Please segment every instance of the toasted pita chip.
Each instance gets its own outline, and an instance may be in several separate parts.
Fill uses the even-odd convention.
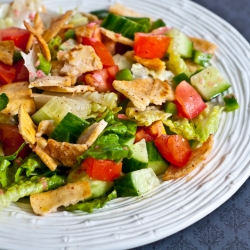
[[[134,45],[134,41],[121,35],[122,34],[118,34],[114,32],[101,27],[101,32],[102,34],[110,39],[115,42],[119,42],[119,43],[133,47]]]
[[[46,77],[39,78],[35,80],[29,84],[29,88],[36,87],[43,87],[58,86],[62,86],[66,87],[71,86],[71,78],[67,76],[44,76]]]
[[[164,62],[158,58],[150,59],[143,58],[135,55],[134,54],[133,59],[138,63],[139,63],[148,68],[158,71],[165,69],[166,66]]]
[[[19,126],[18,124],[19,131],[26,143],[33,145],[36,143],[36,133],[37,127],[29,115],[26,111],[23,105],[21,105],[19,111],[18,115],[19,121]]]
[[[35,15],[34,20],[34,29],[36,30],[37,34],[42,35],[44,33],[45,27],[40,16],[39,12],[38,11]],[[34,41],[34,35],[32,34],[30,34],[30,36],[26,46],[26,52],[28,53],[32,46]]]
[[[42,137],[42,135],[47,135],[49,136],[53,131],[55,129],[54,120],[43,120],[39,123],[36,135],[36,138]]]
[[[51,61],[51,72],[50,72],[52,76],[59,76],[60,74],[60,72],[64,65],[64,62],[59,60],[53,60],[55,61]]]
[[[92,24],[94,25],[86,25],[75,28],[76,35],[78,36],[92,38],[99,30],[99,26],[96,24]]]
[[[150,93],[152,89],[153,85],[153,79],[151,78],[141,78],[130,81],[121,81],[115,80],[113,83],[113,87],[127,97],[134,105],[139,111],[144,111],[149,104],[150,104]]]
[[[211,42],[207,41],[208,40],[193,37],[189,37],[189,38],[193,43],[194,49],[199,50],[206,53],[213,54],[214,54],[215,50],[217,49],[217,45],[216,45]]]
[[[98,21],[99,19],[97,16],[90,13],[82,12],[80,12],[81,15],[87,17],[89,22]]]
[[[95,123],[90,126],[81,134],[76,143],[79,144],[86,144],[88,147],[92,145],[108,124],[105,120],[101,120],[100,122],[96,123]]]
[[[28,88],[29,82],[17,82],[15,83],[7,84],[0,87],[0,94],[4,93],[8,96],[9,100],[9,102],[7,106],[4,110],[1,111],[1,113],[12,116],[17,115],[19,111],[20,105],[23,105],[24,108],[27,113],[32,114],[36,111],[35,102],[34,103],[34,98],[31,97],[32,91]]]
[[[40,89],[41,89],[52,92],[70,93],[84,93],[88,91],[95,91],[95,88],[88,85],[78,85],[76,86],[72,86],[68,87],[62,86],[43,87],[40,87]]]
[[[49,155],[44,151],[44,147],[45,148],[47,144],[47,140],[42,137],[38,137],[40,138],[37,138],[37,143],[33,150],[39,157],[48,168],[52,171],[54,171],[60,163],[57,159],[55,159]]]
[[[145,16],[141,14],[132,10],[125,6],[118,3],[113,4],[115,5],[110,6],[108,10],[109,10],[109,12],[119,15],[124,16],[136,17],[140,17]]]
[[[180,168],[176,167],[171,165],[166,171],[164,174],[163,179],[163,180],[167,181],[165,180],[177,179],[185,176],[195,169],[198,166],[202,164],[209,154],[211,152],[214,141],[213,135],[210,135],[208,139],[204,142],[202,146],[193,150],[191,157],[187,164],[184,167]]]
[[[91,196],[91,190],[90,185],[88,181],[77,181],[79,182],[69,183],[64,186],[60,187],[57,189],[46,192],[35,194],[30,195],[30,200],[31,206],[35,214],[42,215],[46,215],[49,213],[56,211],[58,207],[63,206],[67,206],[75,204]]]
[[[184,60],[187,66],[189,71],[192,73],[193,73],[203,68],[199,65],[195,63],[191,60],[189,59],[185,59],[187,60]]]
[[[68,51],[59,51],[57,55],[58,59],[62,61],[64,61],[64,65],[60,72],[62,75],[66,75],[72,78],[73,78],[77,77],[86,72],[103,69],[103,67],[102,63],[100,59],[97,55],[94,49],[90,46],[86,46],[79,44],[72,49]]]
[[[24,24],[27,30],[32,34],[33,34],[35,38],[36,38],[43,55],[46,59],[47,61],[51,61],[51,55],[48,45],[42,36],[32,27],[25,21],[24,20]]]
[[[77,160],[76,158],[84,153],[87,149],[87,145],[83,144],[73,144],[65,142],[58,142],[52,139],[50,139],[49,138],[48,143],[44,150],[47,153],[54,158],[58,159],[64,166],[68,166],[70,167],[74,166],[77,162]]]
[[[52,21],[49,28],[46,30],[43,36],[45,42],[48,42],[57,35],[66,22],[69,20],[73,12],[71,9],[64,14],[59,16]]]
[[[162,105],[164,102],[169,101],[173,101],[175,98],[174,93],[171,87],[168,83],[168,81],[161,81],[160,79],[156,78],[153,83],[153,87],[150,93],[150,102],[156,105]]]
[[[15,43],[11,40],[7,41],[0,41],[0,61],[4,63],[4,64],[11,65],[13,64],[13,56],[15,48],[14,44]]]

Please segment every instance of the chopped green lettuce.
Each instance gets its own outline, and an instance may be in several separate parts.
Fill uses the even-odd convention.
[[[1,94],[0,95],[0,111],[4,110],[7,106],[9,102],[9,100],[8,96],[4,93],[3,93]]]
[[[89,157],[92,157],[96,159],[105,159],[112,160],[118,162],[124,158],[128,158],[131,157],[132,153],[128,146],[119,144],[119,136],[116,134],[111,134],[113,133],[106,135],[104,135],[100,136],[90,148],[79,157],[78,156],[78,160],[83,160]]]
[[[223,107],[217,106],[210,103],[208,103],[208,105],[206,109],[200,114],[192,120],[189,120],[185,118],[181,118],[174,120],[170,120],[170,119],[163,121],[164,124],[169,127],[170,130],[175,133],[181,135],[187,139],[190,140],[196,140],[202,143],[206,141],[210,134],[214,134],[217,131],[219,124],[220,115],[223,109]]]
[[[108,202],[113,199],[117,198],[117,194],[115,190],[114,191],[109,194],[109,195],[95,199],[91,200],[92,201],[81,202],[74,205],[71,205],[65,208],[67,209],[65,210],[69,211],[80,210],[85,212],[92,213],[94,209],[98,209],[103,207]]]

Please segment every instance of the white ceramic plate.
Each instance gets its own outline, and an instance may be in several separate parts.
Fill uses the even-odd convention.
[[[164,182],[156,189],[141,197],[134,198],[118,199],[111,202],[104,208],[92,214],[60,212],[54,213],[46,217],[38,217],[33,214],[28,204],[16,203],[0,212],[0,249],[110,249],[126,249],[153,242],[168,236],[192,224],[205,216],[219,206],[235,193],[248,177],[250,172],[250,151],[248,145],[250,137],[250,106],[249,102],[250,96],[250,46],[238,32],[226,22],[202,7],[187,0],[146,0],[142,1],[132,0],[121,0],[119,2],[143,14],[156,18],[163,18],[167,24],[177,27],[190,36],[202,37],[212,41],[218,45],[218,49],[212,62],[233,85],[228,92],[234,92],[238,98],[241,108],[235,112],[229,113],[223,113],[219,130],[215,137],[215,146],[204,167],[200,167],[187,177],[174,181]],[[57,10],[65,10],[78,6],[84,11],[105,8],[116,1],[102,0],[67,1],[53,0],[45,0],[45,6]],[[221,96],[216,102],[222,102]]]

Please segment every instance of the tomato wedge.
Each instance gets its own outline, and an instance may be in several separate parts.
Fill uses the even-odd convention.
[[[163,134],[154,141],[156,146],[163,158],[174,165],[174,166],[181,167],[185,166],[185,165],[191,157],[192,151],[188,142],[185,138],[180,135],[166,135]]]
[[[118,163],[116,163],[110,160],[105,160],[95,159],[91,157],[89,157],[82,163],[82,167],[90,177],[95,179],[107,181],[112,181],[120,176],[122,168],[122,162]]]
[[[0,41],[12,40],[14,42],[15,46],[19,48],[24,51],[26,48],[27,43],[30,36],[30,34],[28,30],[19,28],[12,27],[12,28],[1,29],[0,32]]]
[[[82,44],[85,45],[89,45],[93,47],[96,53],[100,58],[102,63],[104,67],[107,67],[115,65],[113,58],[110,52],[109,51],[102,42],[97,40],[93,38],[82,37]]]
[[[14,62],[14,66],[16,70],[15,78],[14,78],[13,82],[24,81],[28,81],[29,79],[29,73],[26,67],[25,65],[24,67],[24,60],[22,59],[20,60],[15,63]]]
[[[2,144],[3,150],[5,155],[10,155],[16,152],[24,141],[23,138],[19,132],[18,128],[17,126],[8,124],[0,123],[0,140]],[[18,157],[20,157],[24,159],[31,151],[31,150],[27,144],[23,149],[19,152]]]
[[[15,67],[12,65],[7,65],[1,62],[0,63],[0,86],[10,83],[13,81],[15,77],[16,71]]]
[[[175,93],[176,99],[178,103],[177,104],[177,109],[181,116],[185,117],[189,119],[192,119],[201,113],[207,106],[204,102],[199,94],[190,84],[185,81],[181,81],[176,88]]]
[[[166,53],[171,40],[171,38],[163,35],[158,35],[142,33],[135,33],[134,46],[135,55],[145,58],[151,59],[156,58],[162,58],[164,57]]]

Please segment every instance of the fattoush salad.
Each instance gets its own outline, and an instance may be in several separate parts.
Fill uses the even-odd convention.
[[[222,112],[235,111],[239,106],[236,97],[229,89],[231,85],[210,61],[217,48],[214,43],[200,38],[190,37],[179,29],[169,26],[161,19],[155,19],[142,15],[119,4],[114,4],[106,10],[99,10],[88,13],[74,9],[59,14],[46,9],[40,1],[30,1],[25,0],[1,5],[0,40],[0,135],[1,146],[0,167],[0,210],[23,197],[29,197],[31,206],[36,215],[46,215],[62,208],[68,211],[78,211],[90,212],[102,207],[111,200],[120,197],[140,196],[160,185],[161,181],[173,180],[184,177],[203,162],[211,151]],[[222,94],[223,105],[211,100]]]

